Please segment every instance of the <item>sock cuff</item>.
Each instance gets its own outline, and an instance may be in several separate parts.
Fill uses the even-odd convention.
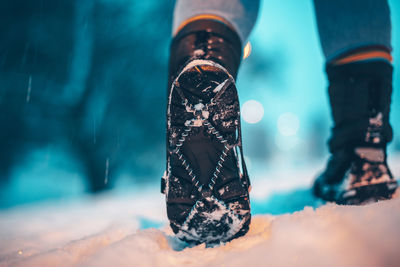
[[[182,22],[177,28],[173,34],[173,36],[176,36],[184,27],[193,22],[203,20],[210,20],[222,23],[226,26],[235,31],[235,29],[231,23],[222,17],[217,15],[211,14],[200,14],[189,18]]]
[[[333,65],[340,65],[358,62],[376,60],[382,60],[392,64],[393,59],[390,50],[385,47],[377,46],[373,46],[371,47],[365,47],[356,49],[349,51],[334,59],[327,63]]]

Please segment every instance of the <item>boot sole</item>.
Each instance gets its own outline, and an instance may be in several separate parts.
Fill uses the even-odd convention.
[[[237,135],[237,123],[240,119],[239,114],[239,106],[236,88],[232,77],[212,64],[204,65],[199,64],[184,70],[175,81],[170,93],[170,102],[168,106],[169,141],[169,162],[170,174],[165,179],[165,187],[167,203],[167,213],[171,227],[177,237],[189,243],[199,244],[204,242],[208,246],[222,242],[226,242],[243,235],[248,231],[251,218],[248,188],[243,184],[243,180],[239,172],[239,164],[232,160],[238,160],[234,145]],[[201,85],[207,89],[190,88],[190,84],[201,82],[202,75],[212,76],[215,81],[215,86],[207,90],[209,84]],[[205,106],[213,98],[214,104],[209,104],[209,109],[195,111],[197,119],[189,121],[193,116],[187,106],[203,108],[199,103],[199,98]],[[210,184],[213,184],[212,189],[208,189]],[[189,129],[187,125],[195,125]],[[171,135],[177,137],[171,139]]]
[[[393,195],[398,187],[398,181],[390,181],[381,183],[362,186],[353,188],[349,190],[343,191],[339,191],[336,186],[327,186],[323,193],[320,186],[317,181],[315,185],[314,184],[313,192],[315,196],[329,202],[335,202],[341,205],[363,205],[376,202],[378,201],[391,199]]]
[[[380,201],[385,200],[391,199],[396,190],[398,186],[397,181],[388,182],[357,187],[349,190],[345,192],[341,193],[337,199],[337,204],[352,205],[363,205]]]

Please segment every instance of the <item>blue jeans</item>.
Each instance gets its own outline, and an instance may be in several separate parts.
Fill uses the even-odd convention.
[[[390,12],[387,0],[314,0],[314,4],[321,44],[323,51],[328,62],[333,59],[351,50],[368,46],[379,46],[391,51],[391,29]],[[238,33],[243,43],[246,41],[256,21],[260,2],[259,0],[177,0],[175,8],[173,25],[174,33],[181,23],[190,18],[200,14],[210,14],[219,16],[230,22]]]

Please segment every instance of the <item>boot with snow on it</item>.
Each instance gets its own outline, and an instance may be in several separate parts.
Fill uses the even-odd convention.
[[[209,246],[229,241],[243,235],[248,231],[251,217],[248,189],[250,185],[242,151],[239,102],[235,82],[235,78],[241,59],[241,42],[235,31],[221,22],[210,20],[198,20],[190,23],[181,29],[171,44],[169,88],[167,111],[167,165],[165,174],[162,180],[162,191],[166,196],[167,212],[171,228],[178,238],[187,242],[197,244],[204,243]]]
[[[330,84],[329,91],[333,117],[335,123],[331,140],[329,144],[332,154],[325,170],[314,182],[313,191],[316,196],[327,201],[331,201],[341,204],[359,205],[386,199],[390,199],[396,190],[398,185],[388,166],[387,161],[386,144],[392,140],[392,131],[389,121],[389,117],[392,86],[392,66],[388,62],[380,61],[370,61],[368,62],[359,62],[342,65],[327,66],[327,73]]]

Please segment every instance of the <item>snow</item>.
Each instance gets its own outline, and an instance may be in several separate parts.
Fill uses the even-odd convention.
[[[225,85],[229,80],[230,79],[226,79],[226,80],[217,86],[215,88],[213,91],[215,93],[219,92]]]
[[[206,197],[204,200],[196,202],[186,220],[182,225],[181,230],[175,235],[181,239],[197,241],[201,240],[207,244],[207,247],[212,247],[228,240],[242,229],[247,220],[245,216],[249,213],[249,210],[240,210],[244,213],[242,214],[235,213],[235,207],[240,207],[240,205],[235,205],[235,203],[229,203],[229,207],[223,202],[212,196],[210,197]],[[223,231],[219,231],[215,229],[216,224],[218,229]],[[210,213],[210,207],[212,207],[212,211]]]
[[[174,236],[167,223],[163,196],[152,189],[130,194],[111,194],[98,197],[87,197],[68,202],[40,204],[18,207],[0,212],[0,266],[177,266],[181,265],[196,266],[333,266],[399,266],[400,262],[400,196],[399,191],[394,199],[363,206],[340,206],[330,203],[317,208],[307,207],[299,211],[276,216],[263,214],[253,216],[249,233],[243,237],[221,246],[210,248],[203,246],[189,247]]]

